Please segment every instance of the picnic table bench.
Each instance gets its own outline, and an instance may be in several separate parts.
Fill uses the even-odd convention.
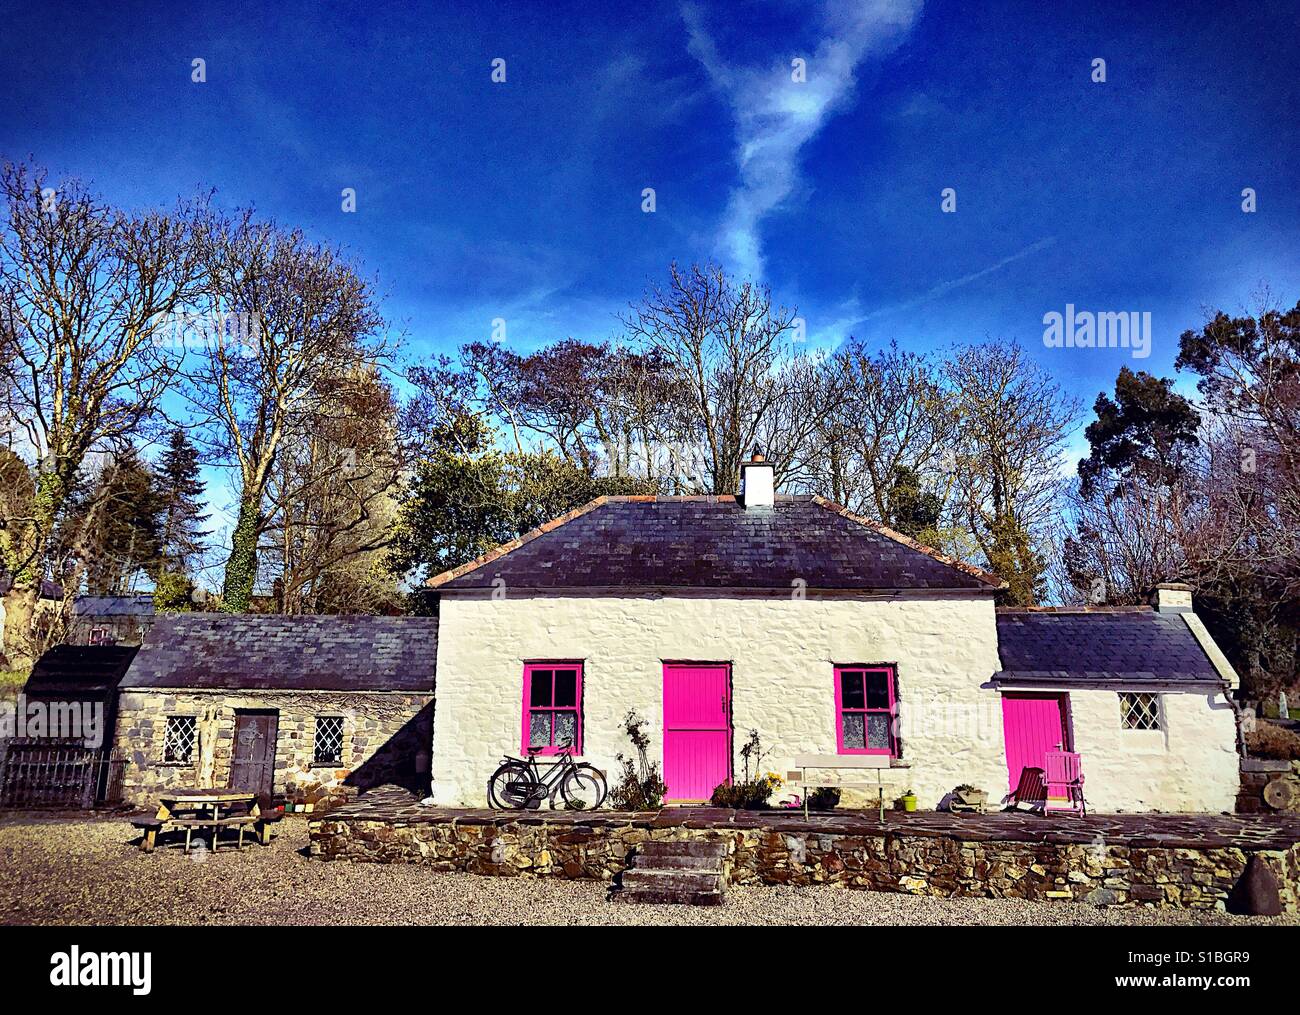
[[[794,760],[795,771],[788,772],[786,782],[789,786],[803,789],[803,806],[805,818],[808,818],[808,795],[807,790],[817,788],[864,789],[877,788],[879,796],[879,819],[884,821],[883,772],[888,770],[909,769],[910,765],[882,754],[869,754],[837,755],[797,755]],[[809,769],[816,771],[826,769],[854,771],[873,771],[877,777],[874,782],[845,783],[806,778]]]
[[[271,824],[280,818],[279,812],[262,815],[255,793],[240,790],[195,788],[169,791],[161,796],[159,808],[154,816],[131,819],[133,826],[142,832],[141,851],[153,852],[160,832],[170,829],[185,829],[185,852],[189,853],[194,829],[211,830],[211,848],[216,853],[219,843],[218,834],[224,828],[238,829],[237,849],[243,850],[245,829],[251,828],[258,842],[263,845],[269,844]]]

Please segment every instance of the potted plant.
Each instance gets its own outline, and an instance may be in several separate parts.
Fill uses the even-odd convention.
[[[905,812],[916,812],[918,802],[913,790],[909,788],[900,798]]]
[[[983,812],[987,801],[987,792],[968,784],[961,784],[952,790],[952,796],[962,809],[972,809]]]

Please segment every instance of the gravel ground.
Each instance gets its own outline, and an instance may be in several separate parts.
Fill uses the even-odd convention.
[[[882,925],[975,924],[1053,925],[1300,924],[1300,916],[1245,918],[1175,911],[1103,910],[1080,904],[1042,904],[1010,900],[942,899],[821,887],[733,888],[723,907],[626,906],[607,903],[605,887],[591,882],[510,879],[435,873],[419,866],[313,862],[302,855],[307,843],[306,823],[289,818],[271,847],[192,858],[170,849],[142,855],[133,844],[133,831],[122,819],[72,820],[13,815],[0,822],[0,924],[278,924],[383,924],[454,925],[583,924]]]

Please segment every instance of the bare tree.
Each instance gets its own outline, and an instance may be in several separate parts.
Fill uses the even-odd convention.
[[[960,349],[946,368],[961,419],[954,444],[955,509],[991,569],[1010,584],[1004,599],[1013,604],[1033,604],[1043,593],[1043,574],[1046,567],[1044,533],[1061,507],[1064,484],[1061,454],[1080,413],[1080,404],[1044,371],[1029,361],[1020,345],[992,342]]]
[[[676,422],[677,437],[682,443],[699,442],[704,449],[707,491],[717,494],[735,491],[741,462],[754,445],[766,440],[764,450],[781,477],[789,468],[816,422],[801,400],[803,374],[789,368],[794,357],[789,344],[796,326],[794,311],[773,305],[769,289],[752,282],[735,283],[718,265],[692,266],[687,272],[672,264],[667,286],[653,286],[622,320],[631,337],[661,359],[682,382]]]
[[[5,647],[12,663],[23,664],[32,659],[31,628],[42,579],[50,575],[50,548],[55,529],[87,456],[125,443],[148,422],[174,374],[175,362],[162,341],[175,313],[195,296],[201,276],[196,207],[182,205],[171,211],[124,212],[107,204],[74,179],[54,185],[42,170],[7,163],[0,171],[0,193],[5,205],[0,222],[0,397],[6,422],[2,438],[30,472],[32,494],[25,507],[0,519],[0,564],[13,580],[5,599]]]
[[[222,608],[230,612],[247,611],[256,578],[258,541],[267,524],[266,495],[273,471],[288,439],[302,431],[299,422],[314,410],[327,377],[343,382],[363,376],[362,366],[382,355],[381,343],[373,338],[382,323],[372,288],[336,250],[308,241],[300,231],[288,231],[244,213],[213,225],[207,260],[206,316],[198,340],[198,355],[186,357],[187,396],[199,416],[207,445],[218,460],[232,462],[237,470],[239,505],[223,579]]]
[[[278,567],[279,608],[288,613],[323,612],[375,612],[395,606],[398,592],[382,560],[391,542],[396,513],[394,494],[407,460],[407,445],[398,429],[398,408],[393,390],[372,366],[357,377],[323,379],[312,409],[296,424],[300,430],[279,457],[268,487],[266,551]]]
[[[942,368],[925,355],[902,351],[894,343],[874,355],[860,342],[852,341],[837,352],[828,372],[839,380],[832,392],[828,392],[811,441],[808,455],[810,484],[852,510],[892,523],[890,496],[899,477],[907,470],[935,488],[941,501],[945,499],[952,478],[943,468],[943,453],[954,442],[958,420],[956,401],[946,384]]]

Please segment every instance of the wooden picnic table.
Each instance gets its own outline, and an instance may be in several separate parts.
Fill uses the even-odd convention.
[[[269,838],[268,821],[262,817],[256,793],[235,788],[176,788],[162,793],[155,818],[135,823],[144,830],[140,849],[150,853],[154,848],[158,834],[169,826],[186,829],[185,852],[189,851],[193,829],[210,828],[214,853],[218,847],[218,833],[222,827],[236,827],[240,830],[238,848],[242,849],[244,828],[251,825],[259,842],[265,846]],[[222,817],[222,809],[228,812],[226,817]]]

